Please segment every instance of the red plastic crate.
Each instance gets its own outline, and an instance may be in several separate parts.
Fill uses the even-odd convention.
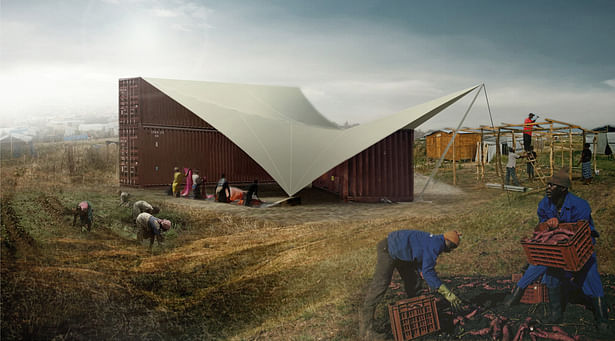
[[[543,303],[549,302],[548,293],[548,288],[543,283],[535,282],[527,286],[520,300],[520,303],[530,304],[534,304]],[[521,278],[523,274],[513,274],[512,279],[513,283],[518,282]]]
[[[561,268],[568,271],[578,271],[583,267],[593,252],[593,247],[590,228],[587,221],[581,221],[574,223],[560,223],[559,227],[575,232],[575,234],[565,243],[552,245],[522,240],[521,243],[524,249],[529,263],[535,265],[543,265],[551,267]],[[535,229],[535,231],[543,231],[547,229],[546,223],[541,223]]]
[[[394,304],[389,305],[389,314],[393,335],[396,341],[404,341],[409,340],[440,330],[440,326],[436,304],[436,300],[434,296],[420,296],[413,298],[399,301]]]

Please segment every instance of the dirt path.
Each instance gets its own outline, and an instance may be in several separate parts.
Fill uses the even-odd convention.
[[[336,196],[317,189],[305,189],[298,193],[302,200],[302,204],[295,206],[281,205],[262,209],[252,208],[230,204],[217,203],[211,200],[195,200],[187,198],[178,198],[167,196],[162,189],[143,189],[123,188],[122,190],[131,193],[132,202],[143,199],[153,203],[163,203],[167,205],[188,207],[205,211],[221,213],[241,218],[265,220],[282,226],[308,223],[335,222],[343,221],[348,222],[386,217],[393,218],[431,217],[453,215],[466,210],[471,206],[478,205],[496,196],[498,191],[487,191],[477,186],[468,187],[464,189],[437,182],[430,184],[423,196],[423,200],[419,201],[418,192],[415,196],[416,201],[389,204],[385,203],[372,203],[342,202]],[[269,204],[285,198],[280,193],[268,193],[260,198]],[[415,191],[421,191],[426,181],[427,177],[418,174],[415,179]]]

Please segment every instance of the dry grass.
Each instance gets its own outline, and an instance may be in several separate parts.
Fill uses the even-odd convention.
[[[498,190],[487,190],[475,184],[475,169],[464,166],[458,170],[463,196],[426,195],[427,202],[396,204],[311,203],[301,206],[258,209],[166,197],[161,190],[129,190],[135,199],[145,199],[162,207],[161,216],[174,221],[174,227],[163,246],[149,252],[146,245],[137,245],[131,226],[130,208],[118,208],[117,188],[113,169],[101,172],[87,167],[88,146],[74,152],[73,161],[80,165],[77,174],[70,172],[65,147],[56,144],[30,164],[2,164],[2,334],[5,339],[264,339],[281,340],[356,339],[357,312],[375,264],[374,244],[392,230],[414,228],[437,233],[456,228],[465,234],[459,250],[439,258],[437,270],[442,276],[469,275],[507,275],[518,270],[526,261],[518,241],[536,222],[536,205],[543,194],[502,193]],[[615,259],[608,249],[615,237],[611,223],[615,220],[615,200],[610,190],[615,180],[615,170],[606,168],[595,186],[579,186],[574,190],[592,204],[597,227],[602,234],[598,248],[601,272],[615,273]],[[88,200],[94,205],[94,232],[87,234],[73,227],[68,208],[81,200]],[[451,176],[450,169],[444,169],[439,176],[445,183]]]

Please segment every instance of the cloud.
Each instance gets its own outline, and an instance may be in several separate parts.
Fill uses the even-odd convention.
[[[167,18],[177,17],[181,14],[176,11],[160,8],[154,8],[156,9],[151,9],[150,12],[153,16]]]
[[[603,83],[611,87],[615,88],[615,79],[609,79],[611,80],[607,80],[603,81]]]

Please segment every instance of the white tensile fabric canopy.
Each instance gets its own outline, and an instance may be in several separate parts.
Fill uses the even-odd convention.
[[[400,129],[414,129],[470,92],[479,87],[479,85],[448,95],[371,122],[346,129],[342,129],[321,115],[310,103],[299,88],[271,86],[220,83],[148,78],[143,79],[197,115],[231,140],[267,171],[288,195],[292,196],[321,175]]]

